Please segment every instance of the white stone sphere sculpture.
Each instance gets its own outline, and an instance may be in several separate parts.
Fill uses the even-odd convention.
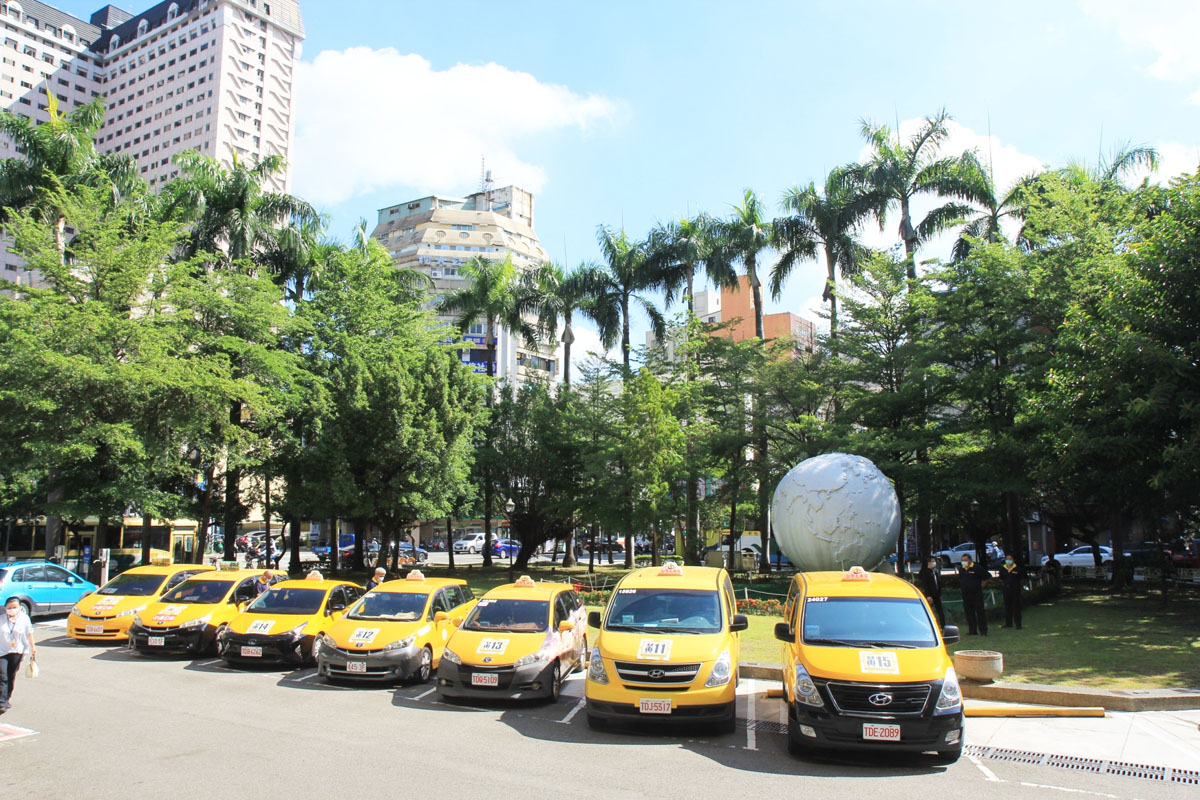
[[[844,570],[856,565],[868,570],[876,568],[894,550],[901,525],[901,511],[898,497],[888,478],[867,458],[843,453],[828,453],[805,460],[788,472],[775,490],[772,507],[774,533],[778,546],[796,568],[805,571]]]

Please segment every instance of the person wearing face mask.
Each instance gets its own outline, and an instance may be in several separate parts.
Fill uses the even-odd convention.
[[[918,578],[922,590],[930,604],[933,608],[939,625],[945,625],[945,620],[941,600],[941,588],[940,584],[941,574],[941,567],[937,557],[930,557],[919,571]]]
[[[1024,579],[1024,570],[1022,566],[1017,564],[1012,555],[1007,555],[999,573],[1002,584],[1005,607],[1005,622],[1004,627],[1015,627],[1021,630],[1021,591]]]
[[[963,601],[964,611],[968,626],[968,635],[981,634],[987,637],[987,620],[984,606],[983,591],[984,584],[991,576],[984,564],[974,563],[970,556],[964,554],[957,569]]]
[[[23,660],[27,656],[36,661],[36,648],[34,644],[32,625],[29,618],[24,612],[19,601],[15,596],[6,600],[4,621],[0,624],[0,714],[8,711],[15,681]]]

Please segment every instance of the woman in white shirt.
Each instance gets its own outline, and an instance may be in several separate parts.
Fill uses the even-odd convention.
[[[36,661],[36,648],[34,643],[32,623],[15,596],[7,600],[5,606],[5,615],[0,623],[0,714],[11,708],[10,701],[14,684],[23,660],[27,656]]]

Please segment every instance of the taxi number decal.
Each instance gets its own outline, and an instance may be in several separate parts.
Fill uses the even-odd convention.
[[[859,651],[860,669],[862,673],[876,673],[899,674],[898,658],[895,652],[883,651]]]
[[[356,628],[348,640],[353,643],[361,643],[368,644],[372,642],[381,630],[377,628]]]
[[[156,622],[168,621],[173,619],[185,610],[185,606],[179,605],[171,605],[164,608],[156,614],[154,618]]]
[[[669,659],[673,641],[669,639],[641,639],[637,655],[638,660],[665,660]]]
[[[491,599],[482,599],[478,601],[477,605],[481,606],[485,606],[489,605],[494,601]]]
[[[637,590],[633,589],[620,589],[617,593],[624,594],[636,594]]]
[[[494,639],[486,638],[481,640],[477,649],[477,653],[484,654],[503,654],[509,642],[509,639]]]
[[[254,620],[248,628],[248,633],[256,633],[265,634],[269,633],[275,623],[275,620]]]
[[[806,602],[811,603],[827,602],[828,597],[820,596],[822,597],[811,597],[807,598]]]
[[[106,597],[97,600],[93,606],[93,610],[108,610],[117,605],[119,601],[119,598],[113,597]]]

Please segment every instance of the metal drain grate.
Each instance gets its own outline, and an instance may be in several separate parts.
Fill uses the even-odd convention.
[[[983,759],[1051,767],[1134,778],[1192,785],[1200,785],[1200,771],[1118,761],[1110,761],[1080,757],[1039,753],[1030,751],[972,745],[965,745],[963,749],[964,754]]]
[[[783,723],[761,720],[752,721],[740,719],[740,727],[757,731],[764,731],[782,734],[787,734],[787,725]]]

